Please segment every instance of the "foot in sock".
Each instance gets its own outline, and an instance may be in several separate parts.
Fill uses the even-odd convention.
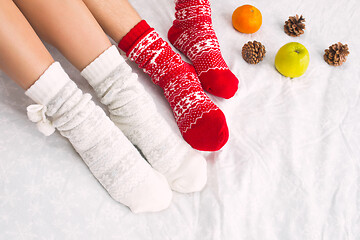
[[[176,8],[175,19],[168,33],[169,40],[176,48],[182,52],[192,61],[202,85],[204,89],[215,96],[222,97],[227,99],[233,97],[238,88],[238,80],[232,72],[230,71],[221,54],[218,40],[212,26],[211,11],[209,0],[177,0],[175,4]]]
[[[33,122],[36,114],[41,118],[37,120],[39,126],[44,126],[39,129],[45,130],[44,124],[50,122],[45,116],[52,117],[52,125],[58,129],[62,135],[68,139],[87,165],[93,174],[115,200],[120,202],[127,206],[135,213],[144,212],[153,212],[162,210],[168,207],[172,197],[172,193],[164,176],[156,171],[143,159],[135,148],[122,133],[105,114],[102,109],[94,104],[89,94],[83,94],[81,90],[68,77],[61,67],[59,63],[55,62],[48,68],[35,84],[26,91],[27,95],[40,105],[29,105],[28,110],[29,117]],[[40,112],[36,112],[31,111],[37,108]],[[43,107],[40,110],[36,107]]]
[[[208,97],[203,90],[193,67],[182,60],[179,54],[175,53],[167,43],[143,20],[132,29],[119,43],[119,47],[126,52],[127,56],[138,64],[145,72],[151,76],[153,82],[164,90],[164,94],[172,109],[178,126],[183,137],[193,148],[205,151],[217,151],[227,142],[229,134],[224,114]]]
[[[116,47],[112,46],[103,53],[85,68],[81,73],[94,89],[103,104],[107,105],[109,110],[111,119],[122,131],[129,140],[139,148],[152,167],[164,175],[167,179],[172,189],[179,192],[186,193],[200,191],[206,183],[207,175],[206,161],[201,154],[193,149],[179,136],[175,133],[157,111],[154,102],[140,83],[136,74],[132,72],[131,68],[120,55]]]

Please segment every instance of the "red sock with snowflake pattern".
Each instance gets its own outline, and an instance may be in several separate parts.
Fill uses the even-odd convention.
[[[145,72],[151,76],[153,82],[164,90],[164,94],[172,109],[178,126],[183,137],[193,148],[205,151],[214,151],[218,150],[227,142],[229,134],[224,114],[208,97],[203,90],[193,67],[182,60],[179,54],[175,53],[167,43],[143,20],[132,29],[119,43],[119,48],[126,52],[127,56],[139,65]]]
[[[212,26],[211,11],[209,0],[176,0],[175,2],[176,8],[175,19],[168,33],[169,40],[176,48],[182,52],[192,61],[202,85],[204,89],[215,96],[222,97],[227,99],[233,97],[238,88],[238,80],[232,72],[230,71],[221,54],[218,40]]]

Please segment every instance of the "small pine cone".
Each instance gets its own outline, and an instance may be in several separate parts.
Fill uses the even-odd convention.
[[[343,64],[346,60],[346,59],[349,54],[349,49],[347,44],[345,44],[345,45],[339,42],[337,43],[332,45],[327,49],[325,50],[324,59],[327,63],[333,66],[339,66]]]
[[[244,60],[248,63],[252,64],[256,64],[263,60],[264,57],[266,52],[265,48],[266,47],[259,42],[255,41],[252,42],[250,41],[244,45],[242,49],[242,56]]]
[[[305,25],[303,22],[305,22],[305,18],[303,18],[302,14],[300,17],[298,15],[294,16],[290,16],[288,20],[285,22],[284,29],[285,33],[293,37],[299,36],[304,33]]]

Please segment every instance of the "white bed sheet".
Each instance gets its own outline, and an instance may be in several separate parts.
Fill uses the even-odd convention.
[[[92,175],[68,142],[58,134],[46,138],[37,131],[35,125],[26,119],[25,107],[31,102],[23,93],[4,73],[0,72],[0,240],[19,239],[171,239],[310,240],[314,239],[349,240],[360,240],[360,75],[359,52],[360,28],[358,22],[360,18],[360,0],[309,0],[295,1],[279,0],[229,1],[212,0],[214,25],[227,63],[240,80],[240,89],[234,98],[227,100],[211,97],[225,112],[230,130],[230,141],[220,152],[204,154],[208,161],[208,184],[200,194],[175,194],[170,208],[160,213],[135,215],[122,205],[113,201]],[[277,50],[284,44],[291,41],[298,41],[309,49],[311,61],[307,72],[301,77],[292,80],[281,76],[274,68],[274,58]],[[172,0],[133,0],[132,2],[141,15],[165,37],[173,19],[174,5]],[[236,7],[248,3],[253,4],[260,9],[263,15],[263,25],[256,34],[247,35],[236,32],[231,26],[231,14]],[[350,54],[346,63],[341,67],[332,67],[323,62],[323,51],[330,45],[339,41],[349,44]],[[264,61],[255,66],[245,63],[241,56],[241,47],[249,40],[260,40],[266,47],[267,52]],[[150,79],[132,64],[138,73],[141,81],[151,93],[161,113],[177,131],[171,111],[158,88],[151,84]],[[301,37],[292,38],[283,33],[283,24],[287,17],[296,14],[303,14],[306,19],[306,32]],[[49,50],[84,91],[91,92],[89,86],[76,70],[52,46],[47,46]]]

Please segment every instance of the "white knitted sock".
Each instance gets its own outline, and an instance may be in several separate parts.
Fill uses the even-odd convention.
[[[25,94],[41,105],[32,105],[29,109],[28,115],[32,116],[37,113],[31,112],[36,106],[44,106],[46,116],[51,117],[53,126],[57,128],[64,137],[67,137],[94,175],[114,199],[126,205],[135,213],[144,212],[153,212],[162,210],[168,207],[173,196],[165,177],[156,171],[145,161],[134,147],[122,133],[105,114],[102,109],[94,104],[89,94],[84,94],[68,76],[57,61],[50,66],[34,85],[27,90]],[[45,119],[38,119],[39,123]]]
[[[137,75],[133,73],[130,67],[121,56],[115,46],[112,46],[103,53],[83,70],[81,73],[95,90],[102,103],[108,106],[111,120],[119,127],[132,143],[140,149],[153,168],[164,174],[173,190],[185,193],[199,191],[203,188],[206,183],[207,176],[206,161],[198,152],[193,149],[179,136],[174,133],[170,127],[157,111],[154,102],[137,79]]]

